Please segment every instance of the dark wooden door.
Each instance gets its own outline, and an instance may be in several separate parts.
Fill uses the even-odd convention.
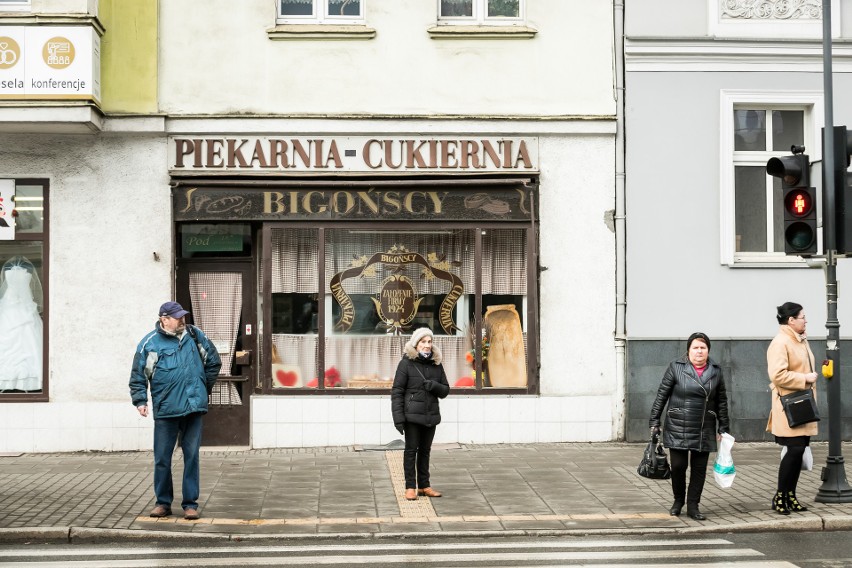
[[[187,320],[200,328],[215,345],[223,362],[218,381],[209,399],[209,411],[205,418],[202,446],[247,446],[250,442],[250,400],[254,385],[256,354],[254,310],[252,301],[255,295],[250,262],[208,262],[188,261],[178,265],[178,300],[190,313]]]

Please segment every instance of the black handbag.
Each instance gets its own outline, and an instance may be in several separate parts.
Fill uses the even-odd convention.
[[[671,471],[667,456],[657,434],[653,434],[649,443],[645,449],[642,460],[637,469],[637,473],[641,476],[652,479],[667,479],[671,477]]]
[[[812,389],[809,388],[804,390],[791,393],[783,396],[779,395],[783,409],[787,418],[788,425],[792,428],[805,424],[820,421],[819,413]]]

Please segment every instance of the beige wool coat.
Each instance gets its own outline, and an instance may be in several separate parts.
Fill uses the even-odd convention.
[[[818,423],[814,422],[795,427],[790,429],[779,397],[808,387],[805,378],[806,373],[814,372],[814,357],[805,338],[799,335],[787,325],[781,325],[779,332],[772,341],[767,351],[767,361],[770,384],[771,410],[766,430],[779,437],[816,436],[818,432]],[[815,382],[811,387],[816,397]]]

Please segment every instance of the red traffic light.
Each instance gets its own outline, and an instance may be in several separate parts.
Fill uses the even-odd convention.
[[[797,218],[806,216],[813,210],[813,200],[810,191],[798,190],[800,191],[791,191],[786,194],[784,205],[786,211],[789,215]]]

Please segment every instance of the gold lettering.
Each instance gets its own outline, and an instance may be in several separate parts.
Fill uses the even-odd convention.
[[[282,201],[283,197],[283,193],[271,191],[266,191],[264,194],[264,213],[271,214],[280,214],[286,210]]]
[[[353,197],[349,191],[338,191],[333,194],[331,201],[332,210],[341,214],[348,214],[355,206]],[[341,209],[340,204],[340,197],[343,197],[345,202],[345,207]]]
[[[400,199],[399,193],[395,191],[389,191],[382,196],[382,200],[384,204],[391,208],[382,208],[385,214],[399,213],[402,209],[402,205]]]
[[[298,198],[299,194],[298,191],[289,191],[290,203],[290,207],[289,209],[290,213],[294,215],[298,213]]]
[[[310,191],[306,192],[302,199],[302,209],[307,213],[324,213],[328,208],[327,204],[320,204],[315,211],[312,205],[312,200],[313,196],[317,196],[320,198],[324,198],[324,193],[320,191]]]
[[[463,293],[463,285],[456,283],[441,305],[439,312],[439,319],[445,331],[449,332],[456,327],[452,319],[452,315],[455,304],[458,299]]]
[[[373,191],[372,189],[365,191],[359,191],[357,194],[359,198],[361,203],[365,204],[373,214],[379,214],[379,207],[378,203],[374,200],[371,194]],[[360,207],[359,210],[360,213]]]
[[[449,195],[449,191],[444,191],[443,195],[439,195],[439,192],[424,192],[432,201],[434,206],[434,212],[437,214],[442,214],[442,205],[445,198]]]
[[[404,206],[406,210],[412,213],[426,213],[427,210],[424,204],[423,210],[415,211],[413,207],[413,200],[416,195],[421,195],[425,196],[425,192],[412,191],[407,193],[404,199]]]
[[[341,315],[340,324],[344,329],[348,329],[354,321],[354,306],[352,300],[348,296],[339,282],[335,282],[330,286],[333,296],[341,307]]]

